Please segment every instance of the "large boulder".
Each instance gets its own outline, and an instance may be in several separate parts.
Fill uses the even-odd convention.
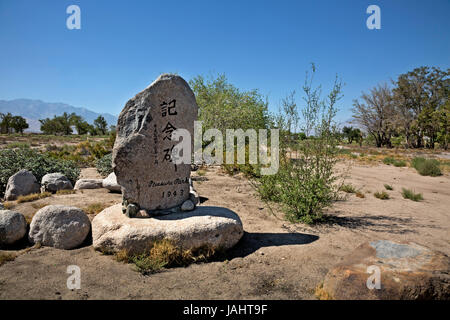
[[[103,179],[102,186],[107,189],[113,192],[121,192],[121,186],[117,183],[117,179],[115,173],[113,172],[110,174],[109,174],[107,178]]]
[[[39,243],[45,246],[49,246],[61,249],[71,249],[81,245],[89,233],[90,229],[90,221],[87,215],[79,208],[60,205],[49,205],[39,210],[34,216],[30,225],[29,240],[34,243]]]
[[[54,193],[60,190],[69,189],[73,189],[73,186],[69,179],[61,173],[51,173],[44,175],[41,181],[41,192],[50,192]]]
[[[26,195],[35,193],[39,193],[40,189],[40,185],[35,177],[29,170],[23,169],[16,173],[8,179],[8,181],[5,193],[5,200],[16,200],[18,196]]]
[[[391,300],[404,299],[408,300],[425,299],[442,299],[446,300],[450,299],[450,258],[445,254],[431,250],[411,242],[399,243],[383,240],[363,244],[336,266],[328,272],[321,286],[317,291],[319,298],[344,300],[351,300],[355,299],[362,300]]]
[[[17,241],[21,239],[25,236],[27,228],[27,224],[24,216],[20,213],[8,210],[0,210],[0,246],[12,244]]]
[[[93,219],[92,224],[93,245],[95,249],[106,252],[116,252],[124,249],[131,253],[138,254],[143,253],[150,248],[153,241],[165,239],[171,240],[178,246],[184,249],[194,249],[206,246],[213,248],[229,249],[239,241],[243,235],[242,222],[236,213],[225,208],[204,206],[205,207],[197,207],[194,211],[173,213],[166,215],[143,219],[135,218],[129,218],[121,212],[123,207],[119,204],[105,209]]]
[[[104,179],[78,179],[76,183],[74,189],[78,190],[85,189],[93,189],[102,188],[103,180]]]

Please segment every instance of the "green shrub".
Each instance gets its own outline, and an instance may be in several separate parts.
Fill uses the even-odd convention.
[[[419,201],[423,200],[423,198],[422,194],[419,193],[417,194],[412,191],[413,190],[402,188],[402,194],[403,198],[412,200],[413,201]]]
[[[389,165],[394,165],[396,167],[404,167],[408,164],[403,160],[398,160],[392,157],[386,157],[383,159],[383,163]]]
[[[39,151],[28,148],[21,148],[17,149],[8,149],[0,150],[0,195],[4,194],[9,177],[13,175],[22,169],[26,169],[32,172],[36,179],[40,182],[43,176],[48,173],[59,172],[63,174],[74,184],[80,174],[80,170],[73,161],[63,160],[57,159],[45,154],[40,153]]]
[[[97,169],[97,170],[101,176],[105,177],[109,175],[109,174],[113,172],[112,167],[112,154],[110,153],[97,160],[95,164]]]
[[[376,192],[374,195],[375,197],[379,199],[384,200],[390,199],[389,195],[384,191],[380,192]]]
[[[415,157],[411,162],[412,167],[414,167],[420,175],[427,176],[433,176],[433,177],[442,175],[442,173],[439,166],[439,161],[434,159],[426,159],[422,157]]]
[[[388,190],[392,191],[393,189],[394,188],[390,185],[386,184],[384,184],[385,189]]]

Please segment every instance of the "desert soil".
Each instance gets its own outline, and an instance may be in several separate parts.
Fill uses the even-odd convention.
[[[260,200],[247,180],[241,176],[230,177],[217,168],[209,168],[204,176],[200,177],[194,172],[194,185],[206,205],[227,207],[240,215],[244,226],[245,235],[235,248],[231,249],[225,258],[211,262],[170,269],[148,276],[142,275],[134,270],[133,265],[117,262],[113,258],[94,251],[89,243],[78,249],[68,251],[45,247],[37,249],[17,250],[18,257],[0,267],[0,299],[315,299],[314,292],[316,287],[332,267],[364,241],[383,239],[398,241],[410,241],[450,255],[449,231],[450,227],[450,178],[448,174],[438,177],[421,177],[413,168],[398,168],[386,165],[370,166],[354,164],[348,173],[346,183],[351,183],[365,194],[365,198],[359,198],[350,193],[345,200],[336,202],[327,212],[334,217],[330,223],[314,226],[290,223],[284,220],[282,211],[274,205],[269,206]],[[30,216],[43,204],[67,204],[84,208],[91,204],[100,203],[107,206],[120,202],[121,196],[103,189],[79,191],[71,195],[57,195],[30,203],[19,204],[13,209]],[[68,290],[66,284],[68,276],[66,272],[68,265],[78,265],[81,270],[81,290]],[[423,194],[424,201],[416,202],[402,198],[401,187],[410,188]],[[391,184],[395,190],[389,192],[390,200],[380,200],[374,197],[375,191],[384,191],[384,184]],[[83,177],[98,177],[94,169],[84,169]]]

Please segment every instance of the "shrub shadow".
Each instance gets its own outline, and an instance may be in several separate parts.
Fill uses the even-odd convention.
[[[247,256],[264,247],[295,245],[303,245],[311,243],[319,239],[319,236],[300,233],[252,233],[244,232],[244,235],[236,246],[228,250],[225,255],[227,259],[230,259]]]

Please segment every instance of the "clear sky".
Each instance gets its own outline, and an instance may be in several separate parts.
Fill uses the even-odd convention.
[[[0,99],[30,98],[53,102],[62,102],[100,112],[119,113],[128,99],[146,87],[162,72],[176,72],[187,80],[199,74],[225,73],[231,83],[242,89],[259,89],[262,94],[268,95],[271,111],[277,110],[282,97],[295,88],[300,94],[306,71],[312,61],[318,66],[317,81],[328,89],[337,73],[346,84],[338,118],[342,121],[349,119],[352,100],[359,97],[362,91],[422,65],[437,66],[443,69],[450,67],[450,0],[415,1],[411,0],[351,0],[270,1],[260,0],[201,0],[166,1],[72,0],[0,0]],[[81,30],[69,30],[66,26],[66,7],[76,3],[81,9]],[[366,27],[367,7],[376,3],[381,9],[381,30],[370,30]]]

